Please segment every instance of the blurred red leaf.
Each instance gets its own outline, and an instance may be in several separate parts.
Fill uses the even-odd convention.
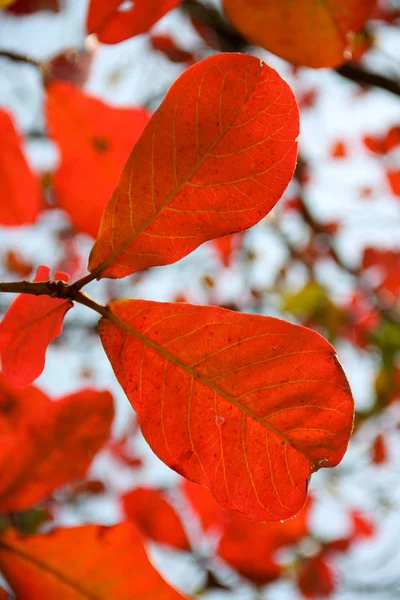
[[[346,60],[346,53],[350,48],[351,34],[359,30],[370,15],[377,0],[338,0],[320,3],[313,0],[298,0],[288,3],[281,0],[271,0],[264,2],[257,0],[223,0],[224,10],[236,29],[252,43],[259,45],[293,63],[316,68],[337,66]]]
[[[168,545],[181,550],[190,550],[190,544],[181,522],[175,510],[171,505],[162,495],[158,490],[147,488],[139,487],[124,494],[121,498],[122,503],[125,514],[128,519],[134,521],[140,531],[146,536],[156,542]]]
[[[7,10],[16,14],[23,14],[21,15],[29,14],[40,11],[44,11],[59,12],[60,10],[59,0],[15,0],[11,6],[9,6]]]
[[[61,485],[74,480],[83,478],[94,456],[108,438],[113,417],[113,401],[110,393],[87,389],[64,397],[56,401],[52,401],[43,393],[33,386],[22,389],[11,388],[1,376],[0,383],[0,434],[2,441],[0,453],[1,480],[0,485],[0,511],[4,512],[17,511],[29,508]]]
[[[114,44],[135,36],[146,32],[159,20],[168,12],[180,4],[182,0],[137,0],[130,2],[130,5],[123,7],[120,5],[127,4],[124,0],[91,0],[87,20],[87,29],[88,33],[96,33],[100,41],[107,44]]]
[[[243,240],[243,233],[239,232],[239,233],[232,234],[218,238],[214,241],[214,245],[218,253],[222,263],[227,269],[231,264],[232,254],[242,248]]]
[[[384,145],[388,152],[389,151],[396,147],[400,144],[400,126],[394,126],[390,127],[386,134],[384,138]]]
[[[21,146],[21,141],[10,116],[6,111],[0,109],[0,133],[2,142],[0,148],[0,197],[8,200],[0,202],[0,224],[8,226],[16,226],[28,224],[34,222],[39,211],[42,207],[42,198],[39,180],[30,168],[24,156]]]
[[[397,196],[400,197],[400,170],[393,170],[387,169],[386,172],[386,176],[391,189],[392,193]]]
[[[357,540],[363,538],[369,538],[374,536],[375,532],[375,525],[363,514],[356,510],[351,510],[350,515],[352,520],[353,528],[353,539]]]
[[[207,240],[248,228],[257,222],[270,211],[281,196],[292,175],[297,155],[298,111],[292,91],[275,71],[253,56],[231,53],[212,56],[187,69],[171,87],[130,156],[104,214],[97,239],[90,256],[89,271],[99,268],[106,261],[106,268],[102,268],[101,276],[119,278],[149,266],[169,264],[178,260]],[[248,87],[242,85],[245,77]]]
[[[379,433],[374,439],[371,450],[371,461],[375,464],[381,464],[386,463],[387,459],[387,452],[386,443],[381,433]]]
[[[150,42],[153,49],[162,53],[172,62],[177,63],[187,63],[191,64],[194,62],[194,58],[193,54],[189,52],[184,50],[177,45],[176,41],[167,35],[155,34],[150,36]]]
[[[52,298],[45,295],[37,296],[20,293],[10,306],[8,310],[0,324],[0,352],[3,374],[12,386],[21,387],[29,385],[41,374],[44,368],[46,351],[49,344],[61,333],[63,321],[66,313],[74,305],[71,301]],[[33,282],[43,282],[50,279],[50,269],[46,266],[39,266]],[[56,272],[54,278],[58,280],[68,281],[69,277],[66,273]]]
[[[5,265],[8,271],[23,278],[27,277],[32,273],[33,266],[30,262],[26,261],[22,255],[16,250],[9,250],[6,255],[5,260]]]
[[[54,81],[47,86],[47,118],[50,135],[59,145],[61,152],[61,160],[53,178],[57,204],[68,213],[76,229],[96,237],[102,213],[117,182],[121,170],[132,149],[150,118],[149,112],[141,108],[120,108],[109,106],[99,100],[84,93],[76,87],[66,82]]]
[[[0,536],[0,568],[18,598],[26,600],[79,600],[83,598],[101,600],[142,600],[146,598],[153,600],[184,600],[182,596],[165,582],[151,564],[144,549],[142,541],[133,523],[123,522],[112,527],[89,525],[71,528],[57,529],[47,534],[28,536],[20,536],[10,529]]]
[[[281,568],[275,560],[274,555],[278,549],[295,543],[302,539],[308,532],[307,518],[311,502],[308,502],[294,519],[290,519],[282,523],[278,522],[272,523],[254,523],[235,517],[225,525],[218,549],[218,554],[223,559],[240,574],[258,585],[264,585],[278,578],[281,572]]]
[[[223,510],[214,498],[207,488],[194,483],[185,479],[182,482],[182,487],[184,494],[188,499],[196,514],[199,518],[204,531],[208,531],[210,528],[221,527],[229,516],[229,513]]]
[[[395,304],[400,293],[400,279],[399,275],[400,269],[400,251],[389,249],[379,249],[371,247],[364,248],[362,267],[366,270],[373,269],[379,276],[379,281],[373,284],[375,288],[379,291],[386,301]]]
[[[337,140],[331,149],[330,154],[331,158],[339,159],[347,157],[348,153],[347,148],[344,142],[340,140]]]
[[[297,577],[298,587],[305,598],[325,598],[331,595],[335,590],[335,583],[333,571],[326,560],[321,556],[318,556],[310,558],[306,558],[301,562]]]
[[[210,306],[198,306],[182,303],[160,303],[141,300],[122,300],[108,304],[110,319],[100,319],[99,330],[102,342],[117,377],[138,415],[143,433],[157,455],[172,468],[189,479],[208,487],[223,508],[238,512],[251,519],[267,521],[285,519],[298,512],[306,500],[306,482],[310,474],[323,466],[330,467],[338,463],[344,454],[352,428],[353,402],[347,381],[330,344],[314,331],[273,318],[238,313]]]

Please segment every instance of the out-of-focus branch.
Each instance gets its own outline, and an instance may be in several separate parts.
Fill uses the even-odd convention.
[[[336,68],[336,72],[343,77],[361,85],[365,85],[380,88],[390,92],[400,97],[400,81],[366,70],[360,66],[352,63],[348,63]]]
[[[19,62],[29,64],[36,67],[37,68],[41,68],[43,64],[39,61],[30,57],[9,51],[5,50],[0,50],[0,57],[8,58],[9,59],[15,62]]]

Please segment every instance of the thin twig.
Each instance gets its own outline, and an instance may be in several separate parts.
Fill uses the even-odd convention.
[[[0,57],[8,58],[9,59],[15,62],[20,62],[28,64],[33,66],[37,68],[41,68],[43,64],[39,61],[30,57],[9,51],[5,50],[0,50]]]

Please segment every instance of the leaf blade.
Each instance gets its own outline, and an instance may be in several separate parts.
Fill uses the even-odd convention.
[[[104,213],[97,240],[90,255],[89,270],[97,276],[122,277],[143,268],[175,262],[207,240],[250,227],[267,214],[279,199],[291,178],[297,156],[298,114],[297,105],[291,90],[275,71],[254,57],[237,54],[220,54],[198,63],[186,71],[172,86],[133,150],[124,168],[117,186]]]
[[[280,520],[294,515],[305,502],[307,481],[310,474],[322,466],[334,466],[342,459],[352,429],[353,403],[347,381],[338,363],[332,346],[313,331],[272,318],[240,314],[218,308],[123,299],[109,304],[110,319],[100,319],[99,327],[101,340],[118,379],[139,416],[143,434],[157,455],[169,466],[187,478],[208,487],[222,507],[256,520]]]
[[[122,600],[140,600],[146,597],[156,600],[184,600],[182,596],[165,582],[150,563],[136,528],[129,522],[123,522],[112,527],[89,525],[55,530],[48,534],[22,537],[10,530],[0,536],[0,563],[3,573],[18,596],[27,600],[62,598],[66,600],[108,600],[113,597]]]

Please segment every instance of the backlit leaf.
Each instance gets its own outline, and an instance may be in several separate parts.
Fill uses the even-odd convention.
[[[264,217],[273,207],[284,191],[292,176],[297,154],[298,110],[292,91],[275,71],[255,57],[232,53],[212,56],[189,68],[172,86],[133,150],[103,216],[97,240],[90,257],[89,270],[99,269],[101,276],[119,278],[146,267],[175,262],[207,240],[248,228]]]
[[[56,401],[52,401],[42,392],[33,386],[22,389],[12,388],[0,377],[0,436],[2,441],[0,449],[0,511],[5,512],[23,510],[30,507],[61,485],[84,477],[92,459],[109,437],[113,416],[113,400],[108,392],[85,390],[64,397]]]
[[[29,536],[19,536],[13,531],[9,530],[0,537],[0,569],[19,599],[27,600],[138,600],[184,600],[182,596],[165,582],[151,564],[144,549],[140,536],[132,522],[124,522],[112,527],[89,525],[55,530],[48,534]]]
[[[46,107],[47,119],[50,134],[60,147],[61,159],[53,178],[57,205],[68,213],[75,228],[96,238],[102,214],[116,184],[123,166],[136,142],[150,118],[148,111],[141,108],[123,108],[109,106],[100,100],[87,95],[75,86],[66,82],[54,81],[47,86],[47,103]]]
[[[361,28],[376,4],[376,0],[326,0],[320,1],[308,0],[232,0],[223,0],[223,8],[236,29],[251,42],[257,44],[291,62],[315,68],[336,66],[350,58],[351,54],[346,56],[345,52],[350,50],[351,35]]]
[[[30,168],[22,151],[20,139],[15,129],[11,118],[6,111],[0,109],[0,135],[2,142],[0,146],[0,196],[2,200],[0,204],[0,224],[10,226],[17,226],[32,223],[35,219],[42,205],[42,200],[39,181]]]
[[[63,320],[67,311],[73,306],[72,301],[53,298],[45,295],[37,296],[20,293],[10,306],[0,325],[0,351],[2,371],[9,383],[17,387],[24,387],[33,382],[42,372],[44,368],[46,351],[49,344],[61,333]],[[33,282],[43,282],[50,279],[50,269],[46,266],[39,266]],[[67,282],[69,278],[67,274],[60,272],[55,272],[55,279]]]
[[[126,7],[120,6],[128,4],[122,0],[91,0],[87,20],[87,29],[88,33],[96,33],[100,41],[107,44],[114,44],[120,42],[129,38],[146,32],[160,19],[168,12],[180,4],[182,0],[136,0]]]
[[[158,490],[148,488],[139,487],[124,494],[121,498],[125,514],[128,519],[133,520],[141,532],[146,536],[159,543],[168,545],[181,550],[190,550],[190,545],[187,536],[180,520],[175,510],[172,506],[162,495]]]
[[[306,499],[308,476],[322,466],[331,467],[340,461],[346,449],[353,422],[353,402],[348,384],[331,345],[314,331],[273,318],[242,314],[218,308],[178,303],[159,303],[142,300],[123,300],[109,303],[109,319],[100,319],[99,330],[103,345],[117,377],[138,415],[143,434],[157,455],[169,466],[187,478],[208,487],[222,507],[256,520],[275,520],[286,519],[299,511]]]

